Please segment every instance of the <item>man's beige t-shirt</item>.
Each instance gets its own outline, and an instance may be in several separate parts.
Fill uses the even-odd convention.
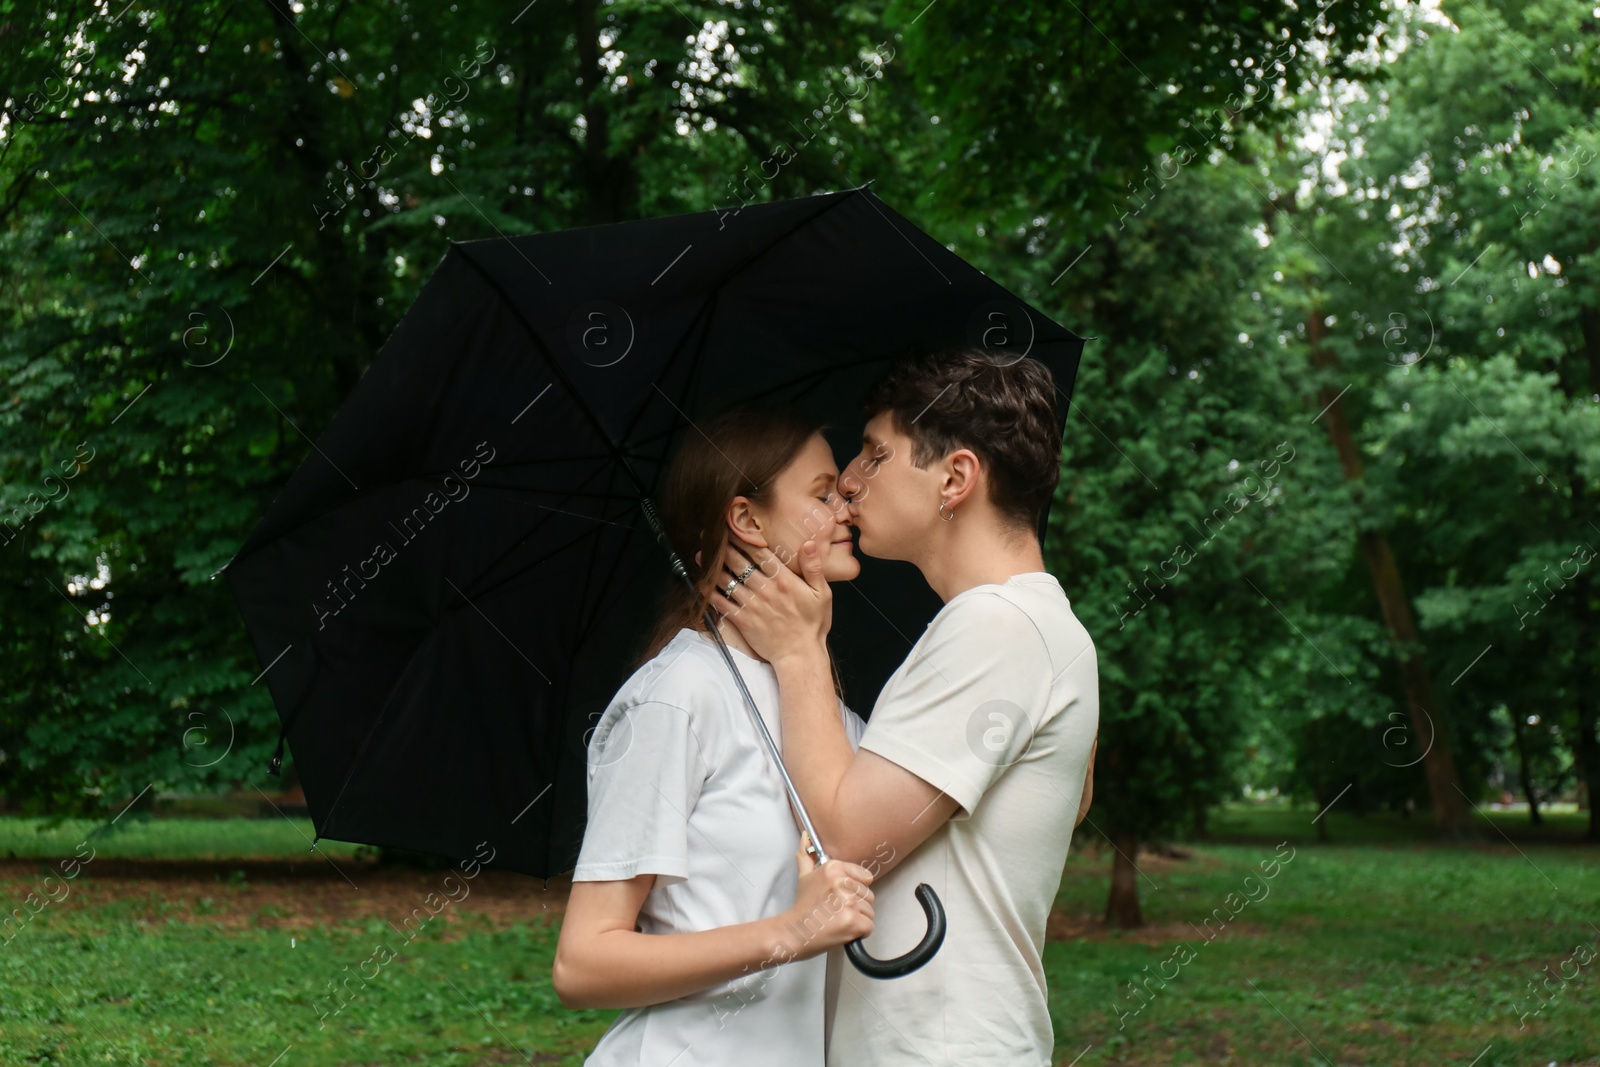
[[[860,743],[941,789],[961,805],[953,817],[910,855],[874,883],[875,929],[865,944],[876,958],[898,956],[916,945],[927,926],[913,889],[924,881],[936,890],[948,915],[948,937],[933,960],[907,977],[877,981],[844,966],[828,1042],[828,1067],[1050,1067],[1054,1045],[1041,960],[1047,915],[1058,890],[1098,724],[1097,658],[1092,641],[1073,613],[1059,582],[1049,573],[1032,572],[963,591],[945,604],[880,694]]]

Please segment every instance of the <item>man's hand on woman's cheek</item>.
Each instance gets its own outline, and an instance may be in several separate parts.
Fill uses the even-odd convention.
[[[724,549],[723,570],[718,589],[712,594],[712,605],[723,615],[731,619],[751,646],[768,662],[825,650],[824,640],[831,624],[831,590],[822,576],[819,548],[813,541],[801,548],[801,567],[804,577],[794,574],[775,554],[764,548],[749,545],[746,552],[731,545]],[[729,582],[748,571],[746,578],[736,586],[731,599],[726,592]]]

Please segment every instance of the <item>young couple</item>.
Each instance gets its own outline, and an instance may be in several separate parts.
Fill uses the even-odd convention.
[[[1096,652],[1056,579],[1045,571],[1036,526],[1060,475],[1054,383],[1040,362],[962,349],[897,362],[869,391],[861,453],[840,473],[819,426],[786,409],[738,409],[698,425],[668,466],[659,500],[668,538],[695,578],[695,596],[679,583],[640,665],[602,715],[589,746],[589,819],[555,958],[553,984],[567,1007],[626,1007],[586,1062],[593,1067],[867,1067],[1048,1067],[1054,1046],[1040,953],[1073,830],[1090,803],[1098,704]],[[865,555],[913,562],[944,603],[883,689],[866,724],[844,705],[826,641],[831,619],[830,583],[857,577],[851,527]],[[923,881],[935,888],[947,912],[949,933],[935,958],[909,976],[879,981],[854,972],[838,947],[859,937],[879,959],[908,952],[926,928],[912,890]],[[818,868],[806,854],[780,779],[702,618],[709,605],[832,860]]]

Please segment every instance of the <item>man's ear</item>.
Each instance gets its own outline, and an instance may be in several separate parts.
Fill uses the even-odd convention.
[[[747,498],[743,496],[736,496],[730,505],[726,517],[729,532],[736,540],[764,548],[770,547]]]
[[[971,495],[976,491],[982,471],[981,461],[971,449],[961,448],[950,454],[946,460],[945,486],[951,494],[946,498],[949,502],[949,507],[954,507],[970,499],[978,499]]]

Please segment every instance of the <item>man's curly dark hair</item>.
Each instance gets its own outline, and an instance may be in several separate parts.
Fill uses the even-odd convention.
[[[918,353],[898,359],[867,391],[862,410],[868,420],[888,410],[897,429],[913,440],[912,464],[920,469],[962,447],[976,453],[987,473],[991,499],[1002,516],[1018,527],[1035,528],[1059,481],[1061,450],[1055,386],[1050,370],[1037,360],[976,347]]]

